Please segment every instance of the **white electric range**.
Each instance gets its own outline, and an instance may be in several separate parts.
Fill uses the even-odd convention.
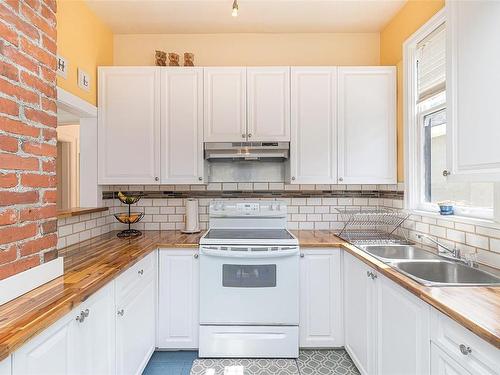
[[[299,251],[298,240],[286,229],[287,217],[286,203],[279,201],[213,201],[209,208],[209,231],[200,239],[200,330],[199,357],[248,357],[271,358],[298,358],[299,286]]]

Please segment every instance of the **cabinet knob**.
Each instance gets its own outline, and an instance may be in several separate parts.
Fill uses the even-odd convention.
[[[472,351],[472,349],[470,347],[463,344],[460,344],[459,347],[460,350],[463,355],[467,355],[471,353]]]
[[[120,309],[122,310],[118,310],[117,315],[119,316],[123,316],[124,314],[124,309]]]
[[[302,258],[304,258],[305,257],[304,253],[301,253],[300,256]]]
[[[378,279],[376,278],[378,277],[377,274],[373,273],[371,275],[372,280]]]
[[[198,254],[194,254],[193,256],[196,260],[197,258],[198,260],[199,256]]]
[[[89,309],[85,309],[83,312],[83,313],[85,317],[85,318],[89,316],[90,312],[90,311]]]
[[[198,180],[201,181],[203,180],[203,177],[198,177]]]
[[[451,173],[451,172],[447,170],[443,170],[442,174],[445,178],[446,177],[452,174]]]
[[[291,178],[292,182],[293,181],[296,179],[293,175]]]
[[[372,274],[370,271],[366,271],[367,275],[367,277],[371,277],[371,273]]]
[[[249,135],[248,133],[248,138],[251,138],[252,136],[251,132]]]
[[[140,275],[143,275],[144,274],[144,270],[142,269],[138,271],[139,276]]]
[[[246,138],[246,135],[244,134],[242,134],[242,138]]]
[[[343,182],[343,178],[341,177],[339,177],[338,180],[339,182]]]
[[[155,177],[155,181],[159,181],[159,177]]]

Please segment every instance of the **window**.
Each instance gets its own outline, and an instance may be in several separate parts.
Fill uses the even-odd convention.
[[[413,68],[404,72],[411,77],[410,86],[407,90],[413,89],[413,94],[407,96],[406,105],[414,108],[407,108],[408,131],[407,136],[407,168],[407,205],[411,208],[432,211],[438,211],[438,205],[441,201],[454,203],[456,215],[485,218],[493,218],[494,183],[462,182],[452,182],[447,176],[447,129],[446,106],[446,40],[445,25],[442,21],[431,29],[426,30],[424,35],[405,46],[406,57],[405,64],[412,64]]]

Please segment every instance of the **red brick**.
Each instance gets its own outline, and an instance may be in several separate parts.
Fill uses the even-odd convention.
[[[0,117],[0,130],[10,133],[15,134],[37,138],[40,134],[40,129],[26,124],[22,122],[17,120],[13,120],[6,117]]]
[[[19,8],[20,0],[5,0],[5,3],[16,12],[19,12]]]
[[[55,81],[53,84],[45,82],[39,78],[35,76],[22,71],[21,74],[21,81],[27,85],[41,92],[45,95],[50,98],[56,98],[56,94]]]
[[[25,271],[36,266],[40,264],[40,258],[37,254],[29,257],[20,259],[14,262],[5,265],[0,267],[0,280],[21,272]]]
[[[50,160],[48,161],[42,161],[42,170],[45,172],[56,173],[56,161],[54,160]]]
[[[8,210],[0,211],[0,226],[3,226],[13,224],[17,222],[17,210],[11,209],[6,209]]]
[[[36,223],[32,223],[22,226],[13,226],[2,228],[0,230],[0,244],[12,243],[13,242],[29,238],[35,236],[37,232],[38,227]]]
[[[56,71],[50,68],[44,67],[46,66],[41,65],[40,68],[41,72],[41,76],[43,79],[49,83],[53,83],[56,82]]]
[[[8,81],[4,79],[0,79],[0,91],[7,95],[17,98],[19,101],[32,104],[39,104],[39,95],[36,93],[19,86],[15,85]]]
[[[13,137],[8,136],[0,135],[0,150],[2,150],[10,152],[17,152],[18,150],[18,139]]]
[[[52,25],[56,26],[57,21],[56,18],[55,12],[52,11],[48,6],[44,5],[42,5],[41,9],[41,13],[42,17],[43,17],[49,21]],[[57,32],[57,27],[56,30]]]
[[[43,47],[53,54],[55,55],[57,52],[57,46],[55,41],[45,35],[43,35],[42,38],[42,43]]]
[[[29,157],[23,157],[16,155],[10,154],[0,153],[0,165],[2,169],[11,170],[39,170],[39,163],[37,158]]]
[[[44,141],[49,142],[47,141],[52,141],[57,139],[57,132],[55,129],[51,128],[47,128],[42,130],[42,136],[44,140]]]
[[[18,182],[17,174],[13,173],[0,173],[0,188],[11,188],[17,186]]]
[[[24,2],[30,6],[33,10],[38,11],[39,11],[40,7],[40,1],[38,0],[24,0]]]
[[[36,220],[52,218],[56,217],[56,204],[40,207],[35,207],[24,209],[20,211],[20,215],[19,217],[20,221],[36,221]]]
[[[43,111],[30,108],[25,108],[25,111],[24,111],[26,118],[34,122],[35,122],[54,128],[58,127],[57,126],[57,117],[55,114],[51,114]]]
[[[51,10],[55,13],[57,12],[57,4],[56,0],[42,0],[45,5]]]
[[[2,19],[13,26],[18,30],[35,40],[38,40],[39,36],[39,32],[34,26],[29,23],[24,21],[15,13],[11,10],[6,7],[2,4],[0,4],[0,19]]]
[[[19,105],[14,101],[4,98],[0,98],[0,112],[6,114],[12,115],[14,116],[18,116],[19,112]]]
[[[0,33],[1,37],[10,43],[16,46],[18,46],[18,33],[13,30],[6,25],[2,23],[0,23]]]
[[[0,54],[4,56],[16,64],[21,66],[26,69],[38,75],[38,64],[30,57],[19,51],[13,46],[7,46],[0,41]]]
[[[57,258],[58,256],[58,250],[56,249],[54,249],[43,253],[43,255],[44,263],[52,260]]]
[[[57,190],[47,190],[43,193],[43,197],[42,199],[43,203],[57,203]]]
[[[42,97],[41,100],[42,109],[46,111],[57,113],[57,105],[55,101],[55,100],[44,98],[46,97]]]
[[[0,61],[0,76],[2,76],[14,81],[18,81],[19,77],[19,73],[17,67],[14,65],[10,63],[2,61]]]
[[[24,187],[45,188],[55,187],[57,184],[56,176],[54,175],[27,174],[23,174],[21,177],[21,183]]]
[[[56,68],[56,56],[50,53],[44,49],[39,47],[25,38],[21,38],[21,50],[34,58],[39,62],[55,70]]]
[[[43,32],[49,36],[54,39],[56,38],[56,31],[55,24],[41,17],[39,14],[29,7],[21,3],[21,9],[20,7],[21,12],[26,18],[30,20],[33,25]]]
[[[38,202],[39,199],[39,195],[37,191],[18,192],[0,191],[0,206],[8,206],[18,204],[29,204]]]
[[[45,143],[27,143],[25,142],[22,146],[22,148],[26,153],[39,156],[54,157],[58,156],[57,155],[57,147],[54,145],[49,144]]]
[[[4,250],[0,249],[0,264],[4,264],[6,263],[13,262],[17,257],[17,245],[13,245]]]
[[[43,250],[55,247],[57,244],[57,234],[52,234],[37,239],[26,242],[19,246],[20,250],[20,256],[23,257],[37,253]]]
[[[43,235],[57,232],[57,219],[55,220],[47,221],[43,223],[42,223],[41,227]]]

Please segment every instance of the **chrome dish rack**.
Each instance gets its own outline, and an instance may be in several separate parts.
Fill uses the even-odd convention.
[[[409,243],[405,230],[397,231],[410,215],[409,213],[402,210],[383,207],[357,207],[355,208],[337,209],[342,221],[344,222],[344,226],[338,234],[338,236],[345,240],[357,245],[376,245],[399,244],[405,244]]]

